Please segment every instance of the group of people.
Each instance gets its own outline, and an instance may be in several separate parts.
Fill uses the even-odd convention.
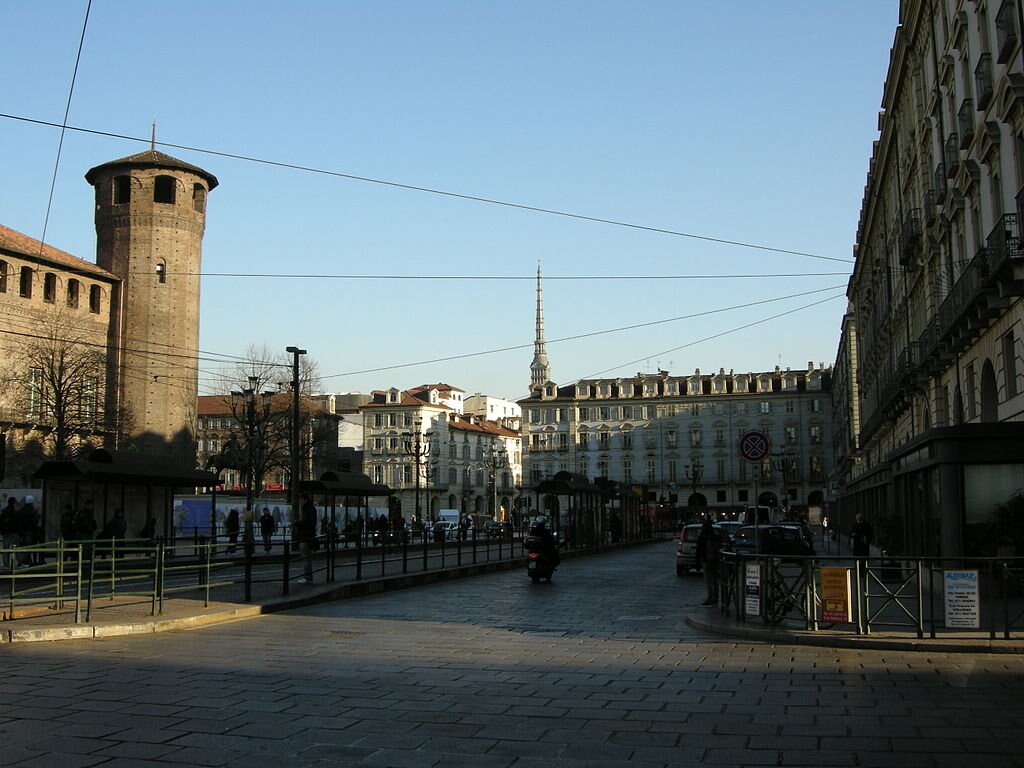
[[[12,549],[37,543],[42,540],[42,533],[39,513],[36,509],[33,495],[26,495],[20,504],[14,496],[8,498],[7,505],[0,509],[0,534],[2,538],[4,551],[3,558],[3,566],[7,571],[19,566],[31,565],[29,553],[18,553],[16,558],[12,556]]]

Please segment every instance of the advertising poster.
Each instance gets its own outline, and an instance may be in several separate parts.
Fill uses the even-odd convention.
[[[975,570],[945,570],[944,574],[945,620],[946,626],[952,628],[961,628],[978,629],[980,625],[979,572]]]
[[[749,616],[755,616],[760,614],[760,587],[761,583],[760,572],[760,564],[756,563],[747,563],[745,567],[745,590],[744,594],[745,600],[745,614]]]
[[[821,594],[822,620],[826,622],[834,622],[847,623],[852,622],[851,575],[851,569],[838,567],[822,567],[821,572]]]

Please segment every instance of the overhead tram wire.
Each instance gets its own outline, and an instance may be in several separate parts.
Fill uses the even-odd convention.
[[[60,126],[60,134],[51,181],[42,232],[39,242],[41,255],[44,247],[55,190],[62,152],[65,133],[69,129],[68,121],[80,63],[91,9],[92,0],[88,0],[77,52],[63,120]]]
[[[845,295],[845,285],[835,286],[752,302],[670,318],[563,337],[546,341],[548,345],[588,338],[701,317],[786,300],[833,290],[843,290]],[[476,357],[480,357],[512,351],[533,348],[535,342],[531,342],[488,350],[447,356],[439,358],[397,364],[335,374],[327,374],[319,377],[323,380],[394,370]],[[818,302],[765,319],[765,321],[779,317],[832,300],[838,296],[832,296]],[[755,321],[749,325],[755,325],[764,321]],[[750,326],[740,326],[738,330]]]
[[[0,113],[1,118],[51,127],[57,127],[87,134],[142,143],[153,143],[168,148],[326,176],[467,201],[629,229],[775,253],[835,262],[853,264],[853,260],[723,238],[716,237],[561,210],[519,203],[481,196],[398,182],[251,156],[166,142],[154,142],[148,139],[122,134],[59,124],[7,113]]]
[[[382,275],[355,275],[300,273],[242,273],[220,272],[167,272],[168,275],[212,277],[278,279],[351,280],[373,280],[496,281],[536,281],[536,274],[518,276],[504,275],[438,275],[432,274],[414,275],[408,274]],[[571,275],[561,276],[544,275],[544,281],[586,281],[671,280],[754,279],[772,278],[825,277],[850,276],[848,271],[834,272],[803,272],[791,273],[695,275]],[[148,270],[131,273],[149,275]]]
[[[646,355],[640,358],[614,366],[584,377],[586,379],[596,378],[613,371],[636,365],[652,358],[668,354],[729,335],[798,312],[814,307],[845,296],[845,291],[844,293],[824,298],[806,305],[788,310],[771,316],[754,321],[699,339],[669,349]]]

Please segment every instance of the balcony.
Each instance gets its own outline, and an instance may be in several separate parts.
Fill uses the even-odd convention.
[[[933,188],[935,203],[942,204],[945,198],[947,189],[945,168],[943,163],[939,163],[936,168],[934,175],[934,188]]]
[[[959,141],[957,132],[950,134],[945,143],[943,156],[947,179],[955,176],[960,164],[959,149]]]
[[[937,216],[936,207],[935,190],[928,189],[924,196],[924,204],[923,208],[924,214],[924,223],[926,227],[930,227],[935,221]]]
[[[965,99],[962,103],[958,115],[958,125],[960,138],[959,149],[967,149],[973,140],[975,129],[975,113],[973,99]]]
[[[1018,19],[1016,13],[1017,3],[1012,0],[1003,0],[996,14],[995,22],[997,37],[997,63],[1002,64],[1009,60],[1018,41]]]
[[[986,109],[991,101],[993,94],[993,85],[992,56],[988,53],[980,55],[979,60],[974,72],[975,82],[975,94],[977,98],[977,110],[982,111]]]
[[[915,257],[919,254],[921,249],[922,231],[920,209],[915,208],[908,213],[901,227],[899,258],[901,266],[906,267],[912,265]]]

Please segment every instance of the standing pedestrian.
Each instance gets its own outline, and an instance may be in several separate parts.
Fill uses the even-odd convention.
[[[856,521],[850,532],[850,546],[855,557],[866,557],[870,556],[870,547],[874,538],[873,527],[865,519],[863,512],[857,512],[855,517]]]
[[[272,537],[276,529],[276,525],[268,507],[264,507],[263,511],[259,519],[259,523],[261,535],[263,541],[265,552],[271,552],[271,544]]]
[[[313,583],[312,555],[313,545],[316,537],[317,515],[316,507],[309,495],[303,495],[297,527],[297,533],[300,552],[304,562],[304,582]]]
[[[17,499],[13,496],[9,496],[6,504],[0,512],[0,534],[4,551],[3,558],[3,565],[4,569],[10,570],[12,562],[12,550],[18,545],[18,537],[16,528],[17,510]]]
[[[231,508],[225,519],[225,531],[228,537],[228,546],[225,551],[225,554],[233,554],[237,549],[237,543],[240,524],[239,517],[239,511],[235,508]]]
[[[702,606],[714,606],[718,601],[718,578],[721,541],[719,532],[715,529],[710,520],[704,520],[697,542],[697,555],[698,565],[703,571],[706,589],[706,598]]]
[[[18,541],[18,546],[22,548],[28,547],[35,543],[39,523],[38,514],[34,505],[34,496],[26,495],[22,505],[15,515],[15,529]],[[32,565],[32,553],[28,553],[19,553],[18,560],[18,565]]]

